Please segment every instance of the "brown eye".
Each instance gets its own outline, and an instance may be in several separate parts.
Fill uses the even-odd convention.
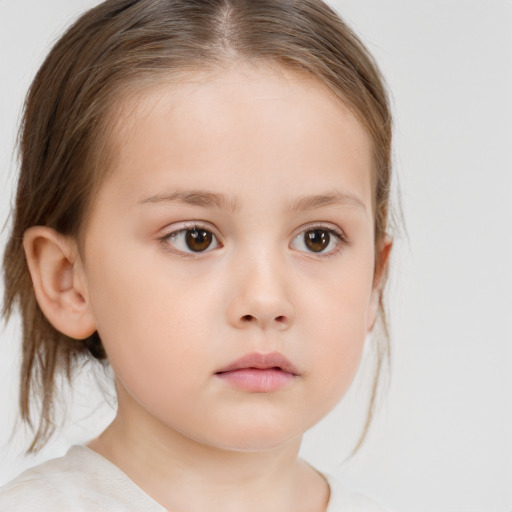
[[[190,230],[186,230],[185,238],[187,246],[189,249],[195,252],[201,252],[209,248],[213,240],[213,236],[211,232],[203,229],[194,229]]]
[[[325,228],[320,226],[307,229],[296,236],[291,244],[291,249],[292,248],[301,252],[318,254],[322,256],[333,255],[340,249],[342,245],[347,244],[345,237],[333,229]]]
[[[216,237],[210,230],[199,226],[197,227],[193,227],[181,229],[162,237],[161,241],[173,247],[179,252],[187,254],[208,252],[221,246]]]
[[[313,230],[309,230],[304,233],[304,239],[306,247],[313,252],[321,252],[329,245],[330,239],[330,234],[327,230],[315,229]]]

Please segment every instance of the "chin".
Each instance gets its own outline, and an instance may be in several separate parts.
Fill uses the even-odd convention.
[[[209,439],[203,439],[205,443],[226,451],[249,452],[263,452],[278,449],[292,443],[297,443],[297,450],[300,444],[304,430],[297,428],[297,424],[287,424],[283,421],[272,423],[267,420],[263,422],[259,422],[253,418],[253,421],[240,424],[225,426],[217,431],[218,435],[211,429],[209,433]]]

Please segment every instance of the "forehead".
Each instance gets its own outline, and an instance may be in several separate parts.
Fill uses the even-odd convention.
[[[179,187],[192,189],[199,179],[202,188],[219,189],[237,194],[241,189],[260,185],[262,180],[271,181],[274,188],[298,195],[305,192],[324,191],[340,180],[365,202],[371,203],[370,169],[372,164],[370,142],[365,129],[345,105],[322,83],[304,74],[277,67],[239,65],[222,71],[194,73],[173,81],[164,79],[149,90],[137,93],[123,102],[112,133],[114,156],[110,179],[118,181],[117,186],[137,182],[137,192],[130,190],[131,199],[136,202],[152,193],[156,194],[178,182]],[[318,190],[307,190],[314,184]]]

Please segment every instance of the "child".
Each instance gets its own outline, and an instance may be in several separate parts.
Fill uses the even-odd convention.
[[[387,232],[390,174],[391,117],[380,73],[360,41],[329,7],[318,0],[108,0],[82,16],[55,45],[33,82],[26,104],[21,141],[22,162],[12,232],[4,257],[6,317],[18,304],[23,320],[22,418],[28,422],[30,402],[41,400],[41,418],[30,451],[37,451],[50,436],[54,383],[60,372],[70,375],[77,362],[85,357],[100,359],[113,368],[118,402],[117,418],[97,439],[70,449],[67,455],[27,471],[0,490],[0,510],[113,510],[349,512],[383,510],[370,500],[347,490],[331,476],[322,474],[297,457],[303,433],[325,416],[343,396],[356,373],[367,334],[383,316],[382,297],[391,242]]]

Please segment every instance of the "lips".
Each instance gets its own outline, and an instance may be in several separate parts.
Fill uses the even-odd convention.
[[[254,353],[244,356],[218,371],[214,374],[230,386],[240,390],[256,393],[266,393],[276,391],[286,386],[295,380],[299,375],[297,368],[286,358],[280,353],[275,352],[267,354]]]
[[[254,353],[248,354],[233,362],[216,373],[219,374],[244,369],[250,368],[263,370],[266,369],[279,369],[293,375],[299,375],[299,372],[295,366],[283,355],[277,352],[264,354],[262,353]]]

